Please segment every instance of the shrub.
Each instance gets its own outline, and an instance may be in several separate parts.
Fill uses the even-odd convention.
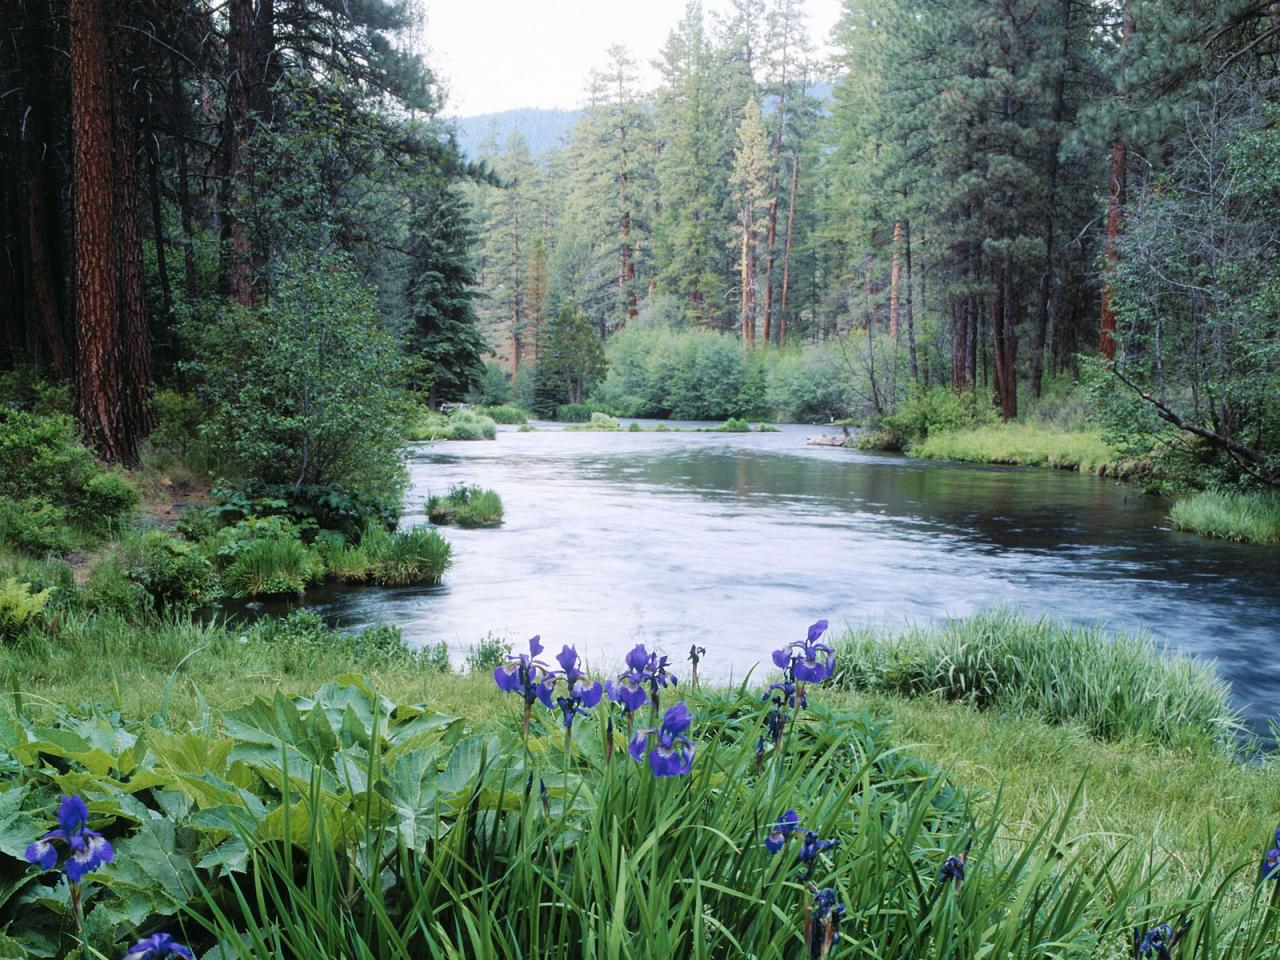
[[[298,539],[276,538],[251,541],[242,547],[222,575],[223,585],[229,594],[238,598],[294,594],[301,594],[307,586],[323,576],[324,568],[317,555]]]
[[[328,575],[342,582],[367,582],[376,571],[376,564],[360,545],[344,545],[327,548],[322,554],[323,564]]]
[[[528,413],[522,408],[509,404],[494,406],[483,406],[475,408],[476,413],[494,420],[496,424],[515,425],[527,423]]]
[[[448,644],[444,641],[440,641],[434,644],[424,646],[416,653],[424,669],[440,673],[452,673],[452,664]]]
[[[621,429],[619,422],[616,418],[601,412],[592,413],[588,422],[572,424],[565,429],[576,431],[617,431]]]
[[[216,600],[221,593],[213,564],[201,554],[196,545],[179,539],[162,531],[151,530],[130,535],[123,541],[124,563],[127,579],[139,585],[158,607],[190,608],[208,605]]]
[[[84,529],[102,535],[107,534],[139,504],[139,493],[123,476],[113,472],[101,472],[91,477],[85,484],[71,510],[71,514],[76,523]]]
[[[496,424],[491,418],[479,414],[469,409],[464,409],[455,410],[448,418],[449,426],[447,438],[451,440],[491,440],[496,438]]]
[[[512,398],[511,382],[508,375],[496,362],[485,360],[482,374],[472,385],[467,398],[469,402],[484,406],[495,406],[507,404]]]
[[[583,403],[563,403],[556,408],[556,420],[567,423],[585,423],[591,420],[593,413],[593,409],[591,405]]]
[[[490,526],[500,524],[503,517],[503,505],[497,493],[491,490],[483,490],[477,486],[455,485],[446,496],[433,496],[428,499],[426,506],[428,518],[433,524],[442,525],[453,523],[466,527]]]
[[[263,541],[302,541],[304,531],[314,533],[316,526],[313,521],[301,526],[289,517],[281,514],[261,516],[248,516],[231,525],[224,527],[202,543],[205,552],[219,567],[226,568],[256,544]]]
[[[377,549],[377,570],[374,578],[383,585],[437,584],[452,562],[451,546],[436,530],[420,527],[387,536]]]
[[[82,606],[97,613],[113,614],[127,621],[137,621],[141,615],[151,608],[154,601],[143,585],[130,577],[130,571],[119,558],[106,558],[94,565],[85,584],[79,592]]]
[[[196,379],[196,394],[210,414],[201,431],[213,454],[235,478],[253,477],[268,485],[319,486],[399,506],[407,476],[401,457],[403,354],[380,320],[375,297],[344,258],[332,255],[282,262],[271,299],[256,309],[229,307],[206,322],[189,324],[183,329],[196,358],[188,367]]]
[[[926,389],[914,389],[892,415],[883,417],[878,424],[873,424],[870,432],[859,436],[858,446],[873,449],[900,450],[935,433],[966,429],[993,422],[995,418],[994,411],[979,404],[974,393],[958,394],[948,386],[941,385]]]
[[[65,552],[73,546],[73,539],[69,530],[65,511],[42,498],[34,497],[18,500],[0,497],[0,544],[16,551],[38,556]]]
[[[478,643],[471,647],[466,656],[466,664],[469,673],[488,673],[504,663],[511,656],[511,644],[505,639],[489,633]]]
[[[52,590],[46,589],[37,591],[28,583],[19,582],[16,578],[11,577],[0,581],[0,641],[14,640],[26,627],[40,620],[49,601]]]
[[[740,418],[730,418],[723,424],[716,429],[721,432],[749,432],[751,429],[750,423],[745,420]]]

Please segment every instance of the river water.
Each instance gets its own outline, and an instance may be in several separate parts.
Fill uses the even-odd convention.
[[[781,643],[803,637],[810,622],[890,624],[966,615],[994,605],[1018,605],[1024,612],[1148,631],[1173,647],[1212,659],[1232,684],[1238,706],[1255,722],[1275,715],[1280,689],[1280,663],[1273,655],[1280,633],[1280,548],[1229,544],[1178,532],[1164,518],[1168,504],[1121,483],[1063,471],[964,465],[805,445],[805,438],[827,428],[788,425],[773,434],[569,432],[543,424],[535,433],[503,429],[494,442],[441,442],[413,448],[406,525],[422,522],[425,498],[464,481],[497,490],[508,518],[499,529],[448,530],[456,559],[443,584],[429,588],[330,590],[308,595],[306,604],[342,626],[396,623],[412,646],[447,640],[456,661],[489,632],[520,644],[537,632],[552,651],[570,643],[600,670],[640,640],[682,661],[692,641],[709,649],[703,670],[722,679],[741,676]]]

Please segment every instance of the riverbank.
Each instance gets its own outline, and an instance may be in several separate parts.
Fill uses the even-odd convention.
[[[915,697],[858,688],[848,677],[887,674],[886,664],[914,664],[922,647],[942,648],[959,636],[973,644],[996,623],[1017,632],[1021,641],[1041,641],[1049,630],[1072,636],[1070,629],[994,612],[942,629],[917,628],[895,635],[861,633],[839,640],[838,687],[811,690],[814,709],[857,717],[884,747],[926,760],[1000,826],[995,849],[1006,853],[1043,839],[1039,833],[1070,807],[1070,819],[1060,827],[1072,838],[1082,862],[1096,864],[1114,853],[1118,865],[1158,865],[1157,891],[1173,895],[1211,863],[1221,873],[1234,852],[1251,851],[1274,830],[1280,786],[1280,766],[1270,760],[1245,766],[1214,736],[1168,737],[1122,704],[1105,739],[1099,739],[1095,714],[1083,709],[1079,716],[1033,709],[1041,685],[1035,672],[1005,676],[1003,695],[948,703],[923,684]],[[84,710],[70,705],[97,703],[96,713],[169,730],[198,729],[206,736],[225,736],[224,718],[258,700],[309,698],[326,683],[354,681],[398,704],[419,704],[477,726],[506,717],[516,724],[517,704],[501,694],[490,675],[493,653],[468,674],[453,673],[438,652],[410,653],[385,631],[346,634],[326,628],[312,615],[299,614],[286,621],[266,620],[253,627],[233,628],[174,620],[140,628],[99,618],[97,623],[67,623],[55,634],[29,638],[8,650],[3,708],[41,723]],[[1187,663],[1147,661],[1153,671],[1135,696],[1166,703],[1186,694]],[[1058,667],[1089,682],[1100,670],[1065,658]],[[701,696],[708,703],[736,702],[740,693],[708,687]],[[612,674],[617,664],[588,664],[593,675]],[[679,696],[692,697],[685,671],[680,670]],[[1130,646],[1127,661],[1135,664],[1149,654]],[[992,661],[1013,647],[987,644]],[[757,693],[742,701],[763,710]],[[1094,655],[1077,639],[1076,653]],[[1060,645],[1050,655],[1067,656]]]
[[[1203,491],[1177,500],[1170,511],[1170,519],[1177,528],[1204,536],[1241,542],[1265,544],[1280,544],[1280,493]]]
[[[926,459],[943,459],[980,463],[1053,467],[1123,479],[1139,478],[1147,469],[1145,463],[1122,458],[1106,444],[1099,430],[1063,430],[1039,424],[1015,422],[964,429],[938,431],[910,444],[904,451],[910,456]]]

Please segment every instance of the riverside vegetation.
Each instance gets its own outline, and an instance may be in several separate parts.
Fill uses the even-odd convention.
[[[1132,956],[1135,929],[1140,943],[1169,923],[1167,938],[1181,932],[1179,956],[1250,959],[1271,956],[1276,934],[1273,768],[1241,768],[1216,723],[1228,714],[1207,675],[1197,678],[1208,696],[1168,721],[1172,737],[1151,726],[1125,729],[1136,713],[1119,704],[1105,744],[1017,688],[1029,681],[1010,673],[992,675],[988,698],[951,706],[927,700],[862,699],[839,690],[874,666],[865,637],[822,643],[822,625],[776,652],[774,684],[746,682],[733,690],[696,686],[690,673],[639,646],[601,680],[587,673],[571,648],[557,656],[559,670],[540,660],[537,637],[527,652],[466,677],[431,672],[380,643],[303,638],[325,628],[302,619],[231,643],[246,648],[247,665],[267,655],[284,673],[274,679],[242,672],[229,689],[208,632],[201,643],[120,634],[53,667],[84,690],[108,672],[151,671],[170,680],[147,683],[143,672],[116,686],[128,703],[65,708],[44,681],[3,700],[7,774],[1,851],[14,880],[1,911],[8,945],[31,954],[111,957],[142,938],[167,934],[201,954],[216,944],[241,956],[511,956],[535,943],[543,956]],[[1181,697],[1187,671],[1143,647],[1098,664],[1099,685],[1143,664],[1149,691]],[[994,760],[998,748],[1021,744],[979,778],[1017,772],[1000,794],[991,794],[923,758],[953,748]],[[43,841],[61,796],[84,797],[88,809],[72,825],[96,850],[74,869],[56,839]],[[1056,629],[1007,615],[963,631],[1026,630],[1028,645]],[[1099,779],[1030,754],[1050,748],[1059,756],[1096,756],[1108,775]],[[344,660],[365,676],[327,683],[305,666],[309,649],[321,671]],[[1058,650],[1098,655],[1093,640],[1066,630]],[[1233,804],[1194,804],[1229,782]],[[1123,797],[1118,810],[1085,800],[1092,790]],[[926,728],[925,745],[904,746],[903,727]],[[1063,792],[1056,810],[1044,805],[1046,777]]]

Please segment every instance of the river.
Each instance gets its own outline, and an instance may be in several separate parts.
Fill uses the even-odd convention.
[[[425,498],[464,481],[495,489],[503,498],[507,518],[499,529],[449,530],[455,560],[442,585],[429,588],[327,590],[308,595],[306,604],[342,626],[396,623],[411,646],[447,640],[456,661],[489,632],[520,645],[536,632],[553,652],[571,643],[598,669],[608,669],[636,641],[655,646],[682,663],[691,641],[708,648],[705,674],[738,678],[782,643],[803,637],[809,622],[890,624],[966,615],[998,604],[1122,630],[1146,630],[1178,649],[1212,659],[1233,687],[1238,707],[1255,722],[1275,715],[1280,688],[1280,662],[1271,657],[1280,633],[1280,548],[1215,542],[1169,528],[1166,503],[1125,484],[1070,472],[923,461],[806,445],[805,438],[826,428],[787,425],[775,433],[575,432],[541,424],[534,433],[503,429],[493,442],[443,442],[413,447],[409,460],[412,482],[404,524],[422,523]]]

